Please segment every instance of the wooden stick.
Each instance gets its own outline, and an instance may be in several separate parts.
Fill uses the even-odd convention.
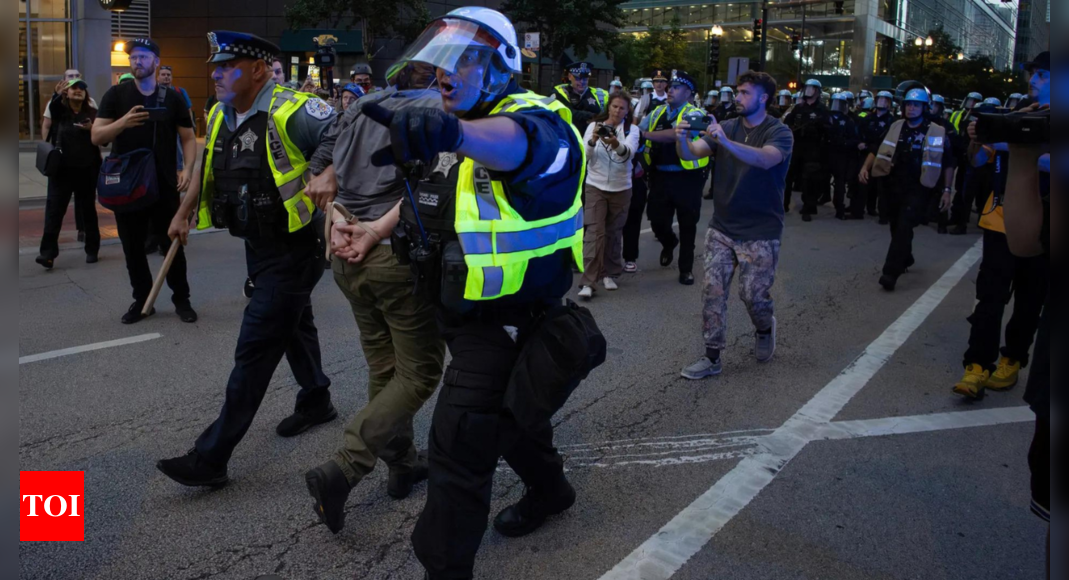
[[[146,301],[142,311],[142,316],[148,316],[154,307],[154,304],[160,292],[179,249],[182,244],[176,239],[174,239],[158,274],[155,281],[149,296]]]

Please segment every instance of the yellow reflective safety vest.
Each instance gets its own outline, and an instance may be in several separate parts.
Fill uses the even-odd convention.
[[[949,119],[950,122],[959,134],[963,133],[962,129],[961,124],[963,120],[968,118],[970,111],[962,109],[952,113]]]
[[[528,92],[508,96],[493,109],[489,116],[535,108],[547,109],[559,115],[575,135],[575,143],[582,155],[581,171],[573,203],[567,211],[554,217],[528,222],[511,206],[505,184],[492,178],[487,169],[469,158],[464,160],[457,170],[455,230],[459,239],[468,271],[463,298],[472,301],[487,301],[515,294],[522,288],[529,261],[551,255],[561,250],[570,249],[576,265],[583,270],[583,208],[581,195],[586,171],[586,153],[577,130],[572,124],[570,109],[554,99]]]
[[[649,131],[654,131],[660,119],[667,110],[667,105],[661,105],[650,114]],[[704,158],[697,161],[689,161],[680,159],[681,166],[688,170],[700,169],[709,165],[709,158]],[[643,154],[647,165],[652,165],[651,152],[654,146],[653,142],[647,139],[645,142],[645,150]],[[681,110],[675,122],[677,123],[682,120],[683,116],[688,112],[701,110],[687,103]],[[701,139],[700,135],[696,133],[692,141]],[[665,145],[661,145],[674,147],[674,145]]]
[[[601,110],[605,110],[606,109],[609,94],[604,90],[599,88],[591,88],[590,90],[593,94]],[[563,103],[569,103],[570,101],[567,90],[566,89],[571,85],[565,84],[555,86],[555,89],[561,96],[564,99]]]
[[[268,137],[268,162],[288,217],[288,232],[294,233],[311,223],[316,206],[305,194],[307,161],[299,149],[292,143],[287,134],[287,121],[302,109],[307,101],[316,96],[298,92],[275,85],[269,107],[267,127]],[[207,127],[209,138],[206,142],[207,157],[205,163],[198,216],[198,231],[212,227],[211,210],[212,200],[215,192],[213,168],[214,146],[224,121],[222,103],[217,103],[210,112]]]
[[[920,181],[923,186],[929,188],[936,187],[942,174],[942,162],[947,133],[946,129],[936,123],[930,123],[924,142],[923,151],[922,169]],[[892,125],[885,139],[878,150],[876,161],[873,167],[872,176],[877,177],[885,177],[891,174],[895,155],[905,120],[899,120]]]

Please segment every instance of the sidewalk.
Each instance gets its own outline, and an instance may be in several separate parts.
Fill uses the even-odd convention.
[[[20,255],[36,252],[40,244],[44,227],[45,205],[44,199],[24,200],[20,198],[18,215],[19,223],[19,245]],[[81,249],[83,245],[77,242],[77,234],[75,226],[74,203],[72,202],[67,211],[59,241],[61,250]],[[118,236],[113,213],[97,204],[98,221],[103,245],[110,245],[109,240],[117,240]],[[20,197],[23,192],[20,183]]]
[[[38,172],[36,168],[36,152],[24,151],[20,148],[18,161],[19,165],[18,200],[21,202],[25,200],[44,200],[47,196],[47,179]]]

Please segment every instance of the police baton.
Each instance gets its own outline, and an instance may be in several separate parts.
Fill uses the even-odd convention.
[[[154,283],[149,295],[142,310],[142,316],[149,316],[154,307],[154,304],[161,290],[181,244],[177,239],[171,240],[171,245]]]

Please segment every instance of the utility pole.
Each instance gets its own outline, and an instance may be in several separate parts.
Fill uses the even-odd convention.
[[[759,68],[759,72],[765,72],[767,67],[768,34],[769,12],[767,2],[767,0],[762,2],[762,29]]]
[[[805,32],[807,12],[807,5],[802,3],[802,22],[800,34],[801,39],[799,52],[798,77],[799,87],[804,84],[802,80],[803,66],[805,55]]]

